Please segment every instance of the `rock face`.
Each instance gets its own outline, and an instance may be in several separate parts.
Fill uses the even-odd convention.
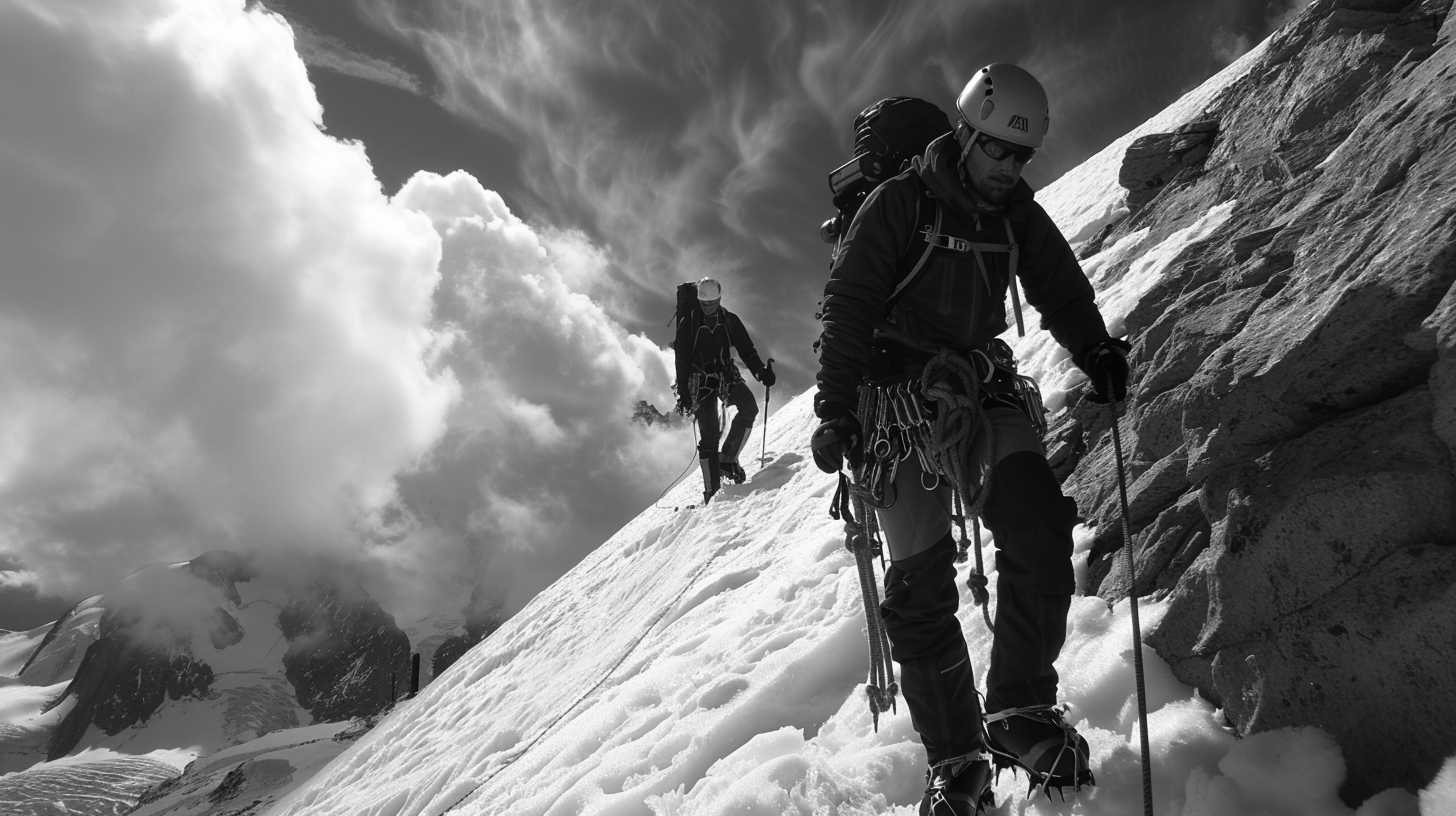
[[[279,617],[279,627],[290,644],[283,660],[288,678],[297,693],[298,702],[312,714],[316,722],[330,722],[377,713],[410,691],[410,645],[407,637],[394,624],[393,619],[368,596],[349,592],[334,583],[316,583],[302,598],[284,608]]]
[[[247,559],[219,550],[181,564],[139,571],[126,587],[87,602],[87,614],[100,613],[100,621],[64,694],[52,704],[72,703],[50,737],[47,755],[51,760],[69,754],[93,726],[108,736],[146,724],[167,701],[188,701],[201,707],[182,716],[219,718],[218,729],[228,744],[298,725],[300,706],[319,723],[378,713],[408,691],[409,641],[390,618],[368,594],[335,581],[315,581],[291,591],[278,584],[254,587],[257,577]],[[23,676],[56,662],[48,653],[59,648],[72,654],[80,644],[47,636]],[[288,645],[281,655],[273,647],[281,641]]]
[[[1218,120],[1187,123],[1171,133],[1148,135],[1135,140],[1128,148],[1119,176],[1119,183],[1129,190],[1127,205],[1133,213],[1145,206],[1169,183],[1186,174],[1195,174],[1201,171],[1218,132]]]
[[[1180,676],[1221,707],[1241,735],[1291,725],[1317,725],[1347,748],[1347,797],[1354,802],[1388,786],[1423,787],[1456,749],[1456,731],[1430,724],[1456,722],[1456,353],[1456,20],[1449,0],[1317,0],[1272,39],[1261,61],[1198,117],[1218,127],[1208,155],[1158,187],[1156,202],[1135,208],[1102,238],[1107,245],[1145,229],[1147,247],[1221,206],[1233,208],[1220,227],[1187,249],[1167,278],[1145,294],[1126,320],[1135,366],[1134,388],[1122,420],[1139,593],[1168,598],[1168,611],[1146,639]],[[1113,600],[1127,593],[1107,412],[1084,404],[1053,428],[1067,489],[1098,528],[1086,588]],[[1184,131],[1129,152],[1128,180],[1146,179],[1149,151],[1161,143],[1166,159],[1191,135]]]
[[[129,633],[127,622],[120,616],[110,615],[102,619],[101,638],[89,648],[66,694],[77,697],[77,703],[63,720],[52,737],[48,758],[55,759],[65,755],[78,743],[88,728],[93,724],[110,736],[150,718],[165,699],[177,700],[187,696],[202,697],[210,690],[214,677],[211,668],[183,651],[175,651],[136,640]]]

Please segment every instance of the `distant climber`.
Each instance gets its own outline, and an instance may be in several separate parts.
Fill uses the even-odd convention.
[[[694,284],[688,282],[679,286],[674,348],[679,412],[696,417],[700,438],[698,451],[704,482],[704,503],[718,491],[721,478],[739,484],[747,478],[738,457],[759,411],[757,403],[730,356],[733,350],[756,379],[771,388],[776,378],[771,365],[763,364],[739,317],[721,305],[722,287],[716,280],[706,277]],[[736,412],[719,450],[721,428],[720,399],[723,414],[729,406]]]
[[[824,295],[815,412],[822,421],[810,440],[817,465],[826,472],[837,473],[848,459],[860,490],[871,496],[890,556],[881,615],[911,718],[928,756],[927,786],[919,813],[952,816],[980,813],[990,799],[991,766],[1022,769],[1041,789],[1092,784],[1087,745],[1057,708],[1058,676],[1053,665],[1062,647],[1074,580],[1071,559],[1077,508],[1062,492],[1044,456],[1042,407],[1033,382],[1019,375],[1009,346],[997,338],[1008,326],[1004,298],[1017,279],[1048,330],[1092,381],[1094,401],[1122,400],[1129,380],[1128,344],[1109,336],[1088,280],[1070,247],[1020,176],[1049,129],[1047,97],[1039,81],[1016,65],[998,63],[978,69],[957,98],[953,132],[935,138],[908,170],[881,183],[870,193],[840,236]],[[952,533],[953,493],[995,533],[997,606],[983,717],[967,645],[957,619],[956,543]],[[934,435],[954,426],[962,431],[960,450]]]

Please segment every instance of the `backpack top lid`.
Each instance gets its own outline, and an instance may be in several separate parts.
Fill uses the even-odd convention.
[[[847,215],[852,215],[874,187],[884,180],[901,172],[913,158],[922,154],[930,142],[951,130],[950,120],[945,112],[932,103],[920,98],[897,96],[878,100],[860,112],[853,121],[854,139],[853,158],[829,174],[829,183],[836,208]]]
[[[697,284],[693,281],[688,281],[684,283],[677,284],[677,311],[678,315],[683,315],[691,310],[693,306],[697,306]]]
[[[952,130],[949,118],[939,107],[923,99],[912,97],[889,97],[873,103],[856,116],[853,124],[855,135],[854,151],[856,155],[870,155],[881,157],[889,162],[885,170],[887,178],[891,170],[898,172],[910,159],[923,153],[927,145],[937,137]]]

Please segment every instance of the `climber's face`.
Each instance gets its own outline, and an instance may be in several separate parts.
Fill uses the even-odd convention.
[[[1003,205],[1007,202],[1026,164],[1034,154],[1035,150],[973,131],[968,127],[957,128],[956,137],[962,148],[964,178],[975,193],[990,204]]]

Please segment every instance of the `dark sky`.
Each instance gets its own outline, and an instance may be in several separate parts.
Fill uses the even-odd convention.
[[[529,222],[583,232],[610,252],[612,277],[594,292],[624,326],[665,344],[672,283],[711,274],[723,279],[726,295],[796,390],[809,385],[814,310],[826,258],[816,227],[831,212],[824,175],[847,157],[850,121],[858,110],[883,95],[919,95],[947,107],[973,69],[992,61],[1019,62],[1041,77],[1051,96],[1052,128],[1047,143],[1025,174],[1034,187],[1045,185],[1209,77],[1269,34],[1298,4],[1292,0],[966,2],[962,0],[900,4],[853,2],[621,3],[449,0],[422,5],[388,0],[355,0],[350,9],[278,0],[268,5],[293,20],[332,134],[362,140],[387,193],[417,170],[467,170]]]

